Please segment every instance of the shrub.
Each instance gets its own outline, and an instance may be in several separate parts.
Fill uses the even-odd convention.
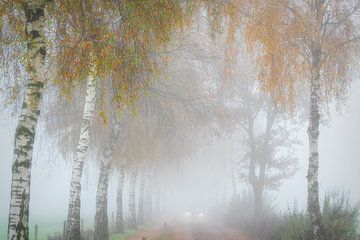
[[[275,214],[268,206],[264,208],[264,217],[262,221],[262,225],[261,232],[255,229],[253,215],[253,209],[251,195],[246,194],[241,197],[236,198],[231,202],[227,216],[227,223],[241,230],[246,233],[257,237],[254,239],[279,240],[304,240],[311,239],[311,225],[309,216],[306,211],[299,211],[296,207],[296,203],[292,210],[289,209],[286,214]],[[359,219],[360,213],[359,206],[351,204],[349,196],[342,192],[333,192],[325,196],[322,206],[322,216],[325,238],[327,240],[360,240],[359,232]]]
[[[322,216],[325,238],[327,240],[356,240],[360,239],[357,231],[359,227],[359,206],[357,205],[353,206],[350,201],[349,196],[343,193],[337,192],[333,192],[326,195],[323,202]],[[282,217],[281,224],[278,230],[278,235],[277,239],[282,240],[300,240],[309,239],[311,228],[310,220],[308,214],[304,212],[299,212],[294,208],[293,212]]]
[[[303,240],[308,239],[311,228],[310,220],[307,213],[303,211],[302,212],[298,212],[295,206],[293,210],[293,211],[288,213],[281,217],[280,224],[278,231],[276,235],[277,236],[272,239],[289,240]],[[267,238],[270,239],[272,238]]]
[[[322,213],[325,235],[325,239],[330,240],[354,240],[359,239],[357,232],[359,225],[359,205],[354,206],[351,204],[348,196],[342,192],[334,192],[326,196],[325,196],[323,204],[323,215]]]

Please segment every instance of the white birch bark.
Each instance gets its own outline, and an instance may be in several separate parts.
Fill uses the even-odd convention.
[[[136,210],[136,201],[135,196],[136,188],[137,172],[136,170],[132,170],[130,176],[129,196],[129,201],[128,205],[129,209],[129,227],[133,229],[137,229]]]
[[[324,1],[316,1],[314,7],[316,17],[314,27],[314,39],[311,50],[312,56],[310,91],[309,124],[308,128],[309,148],[309,162],[307,180],[308,178],[308,210],[312,226],[313,240],[323,240],[323,232],[322,219],[319,200],[318,172],[319,168],[319,156],[318,147],[319,135],[320,113],[319,105],[320,103],[320,72],[322,55],[321,40],[323,17],[323,9]]]
[[[119,138],[122,129],[119,121],[114,117],[112,123],[112,130],[111,135],[106,143],[103,154],[101,164],[98,185],[96,199],[96,206],[95,225],[94,240],[108,240],[109,238],[108,222],[107,209],[107,204],[108,186],[110,167],[115,145]]]
[[[320,85],[320,73],[318,63],[315,62],[313,68],[313,76],[311,81],[310,106],[309,124],[308,128],[309,146],[309,162],[307,178],[308,180],[308,210],[311,220],[314,240],[318,240],[322,239],[322,234],[321,213],[319,199],[318,175],[319,167],[319,154],[318,150],[319,130],[320,114],[319,107],[320,95],[319,97]]]
[[[12,173],[11,194],[8,225],[8,240],[18,240],[29,239],[29,229],[28,225],[29,215],[30,187],[32,158],[33,147],[38,119],[40,112],[39,107],[43,92],[45,80],[45,68],[46,44],[44,28],[45,22],[45,1],[25,0],[23,4],[26,19],[25,28],[25,32],[27,43],[27,78],[25,88],[25,94],[15,134],[14,153],[14,157],[12,167]]]
[[[83,170],[83,166],[85,159],[87,155],[89,145],[91,133],[91,128],[94,116],[96,99],[96,85],[95,81],[96,75],[96,65],[90,62],[90,70],[89,75],[87,79],[86,94],[84,107],[83,112],[83,116],[81,124],[80,135],[79,140],[74,159],[72,165],[72,172],[70,188],[70,194],[66,230],[66,240],[81,240],[80,225],[81,189],[81,181]]]

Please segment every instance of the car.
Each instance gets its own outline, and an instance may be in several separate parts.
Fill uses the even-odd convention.
[[[200,209],[196,208],[192,210],[187,210],[184,214],[186,218],[191,219],[201,219],[205,217],[205,212]]]

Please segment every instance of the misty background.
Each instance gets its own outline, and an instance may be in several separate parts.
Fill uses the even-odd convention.
[[[320,174],[319,179],[322,198],[326,192],[341,189],[350,194],[352,200],[355,204],[360,201],[360,145],[360,80],[354,80],[347,104],[340,112],[335,110],[333,103],[330,108],[330,123],[321,126],[320,135]],[[214,166],[221,166],[231,158],[235,161],[238,160],[241,150],[238,146],[238,141],[236,133],[230,138],[224,137],[204,146],[179,168],[171,168],[172,173],[163,181],[178,181],[177,187],[169,193],[170,202],[169,211],[172,207],[179,211],[185,211],[189,205],[212,207],[224,200],[224,196],[230,199],[231,195],[230,182],[226,193],[219,194],[214,190],[213,186],[229,180],[226,172],[216,167],[217,174],[216,178],[204,170],[203,165]],[[46,148],[36,144],[34,151],[34,157],[31,182],[30,221],[33,223],[46,217],[47,224],[58,223],[66,219],[71,171],[71,159],[63,160],[60,154],[53,154],[56,150],[56,146],[51,146],[51,140]],[[293,205],[295,201],[299,208],[305,209],[307,194],[306,178],[308,155],[308,143],[306,129],[306,123],[295,133],[302,144],[296,147],[296,154],[298,158],[299,170],[293,177],[283,182],[278,191],[266,191],[266,195],[273,199],[273,206],[280,210],[286,211],[288,207]],[[11,176],[11,164],[12,160],[14,135],[17,119],[8,112],[1,112],[0,143],[1,162],[0,175],[0,217],[2,225],[6,225],[9,207]],[[93,162],[87,160],[85,167],[82,190],[81,214],[86,220],[87,224],[92,224],[95,213],[95,201],[98,171]],[[116,192],[116,176],[111,175],[109,194]],[[115,197],[109,197],[109,218],[115,209]],[[247,184],[237,181],[237,191],[240,192],[249,188]],[[124,193],[125,207],[127,202],[126,188]]]

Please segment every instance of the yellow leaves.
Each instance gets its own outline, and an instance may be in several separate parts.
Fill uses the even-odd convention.
[[[311,80],[311,72],[315,49],[321,51],[319,69],[321,76],[321,97],[325,101],[342,94],[346,91],[350,78],[349,71],[353,57],[360,53],[357,51],[358,47],[344,44],[358,34],[358,28],[354,26],[352,17],[341,18],[337,23],[337,17],[351,13],[353,6],[345,4],[340,7],[337,3],[322,5],[319,12],[313,5],[307,5],[300,2],[295,3],[291,1],[283,0],[278,2],[266,1],[255,9],[255,21],[247,26],[245,34],[247,42],[252,52],[256,53],[255,58],[259,66],[259,79],[263,88],[268,92],[282,105],[293,105],[298,90],[296,86],[302,86]],[[333,23],[329,24],[327,19],[331,18]]]
[[[107,124],[108,123],[108,119],[106,114],[104,110],[102,109],[99,113],[100,118],[102,119],[104,124]]]
[[[307,70],[301,69],[302,65],[300,51],[300,46],[293,43],[298,41],[299,31],[303,31],[300,27],[294,28],[286,10],[282,5],[269,1],[256,4],[256,8],[253,8],[253,18],[245,26],[244,35],[248,50],[253,54],[255,60],[258,65],[258,78],[262,89],[270,94],[274,100],[282,107],[292,109],[295,102],[295,91],[294,87],[299,79],[303,79],[307,74]]]

